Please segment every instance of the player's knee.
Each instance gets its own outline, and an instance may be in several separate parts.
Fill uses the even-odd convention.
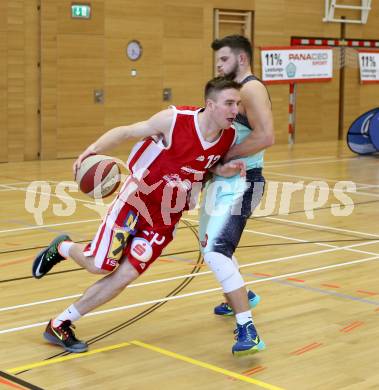
[[[93,274],[104,275],[108,274],[109,273],[113,271],[105,269],[97,266],[94,257],[86,257],[86,258],[83,264],[84,268],[89,272]]]
[[[127,257],[125,257],[118,268],[116,269],[110,277],[112,279],[112,283],[118,290],[122,290],[139,277],[139,273],[136,269],[130,262]]]
[[[97,268],[96,266],[91,272],[91,273],[101,275],[105,275],[109,274],[114,271],[111,271]]]
[[[219,253],[213,252],[209,252],[205,254],[204,259],[207,264],[214,274],[216,278],[222,286],[224,292],[228,293],[238,289],[244,286],[244,282],[242,277],[240,273],[231,259]]]

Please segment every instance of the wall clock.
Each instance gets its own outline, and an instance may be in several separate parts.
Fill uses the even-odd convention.
[[[130,60],[135,61],[139,59],[141,57],[142,53],[142,47],[140,43],[136,40],[132,40],[127,44],[127,48],[126,49],[127,55]]]

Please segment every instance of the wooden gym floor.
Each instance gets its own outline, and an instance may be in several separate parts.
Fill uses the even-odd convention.
[[[351,153],[343,143],[278,145],[268,151],[265,175],[268,182],[266,196],[254,219],[249,221],[236,254],[246,281],[263,299],[254,312],[255,323],[267,346],[266,350],[254,356],[238,359],[231,356],[234,322],[232,318],[220,318],[212,314],[213,307],[222,300],[217,282],[200,261],[197,239],[198,217],[195,211],[185,215],[175,240],[146,274],[114,300],[77,322],[77,336],[90,342],[90,352],[85,354],[68,354],[44,341],[42,334],[47,320],[62,311],[98,278],[83,271],[71,261],[61,263],[45,278],[38,280],[31,278],[31,263],[36,253],[58,234],[65,231],[76,241],[89,242],[97,228],[102,207],[73,189],[65,194],[61,182],[71,180],[71,160],[1,164],[0,183],[1,218],[0,235],[0,388],[9,389],[218,389],[379,389],[379,282],[379,162],[377,157],[359,157]],[[342,181],[354,181],[357,190],[347,193]],[[43,212],[35,213],[40,201]]]

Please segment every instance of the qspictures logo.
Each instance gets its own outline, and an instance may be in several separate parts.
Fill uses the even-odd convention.
[[[144,180],[149,176],[147,171],[138,178],[131,176],[122,177],[128,181],[120,196],[124,196],[123,200],[135,207],[148,223],[154,224],[149,211],[150,207],[150,199],[157,199],[154,191],[159,191],[160,196],[161,215],[165,225],[171,225],[171,216],[180,213],[191,205],[190,215],[198,215],[201,208],[205,210],[208,215],[221,215],[226,212],[235,215],[248,212],[243,195],[251,189],[253,194],[250,206],[253,216],[268,216],[273,214],[280,215],[287,215],[294,211],[302,211],[309,220],[314,219],[316,210],[326,207],[332,215],[340,217],[352,215],[354,208],[354,200],[348,195],[356,192],[356,184],[351,181],[339,181],[331,187],[326,181],[314,181],[306,183],[302,181],[294,182],[282,182],[270,181],[266,183],[254,183],[254,188],[243,179],[231,186],[228,181],[221,180],[210,183],[203,192],[202,198],[202,208],[200,205],[200,194],[203,184],[201,180],[195,181],[190,185],[187,179],[183,181],[178,178],[174,180],[161,180],[153,185],[148,185]],[[25,210],[32,214],[37,225],[44,225],[45,215],[53,215],[63,218],[74,216],[80,203],[103,218],[110,204],[101,199],[88,199],[77,196],[79,192],[77,183],[72,181],[64,181],[56,183],[45,181],[32,181],[27,188],[25,199]],[[225,208],[219,197],[219,193],[226,193],[233,194],[232,208]],[[263,190],[265,194],[262,200]]]

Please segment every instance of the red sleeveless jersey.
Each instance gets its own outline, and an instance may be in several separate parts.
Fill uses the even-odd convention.
[[[138,193],[140,197],[145,199],[150,205],[154,203],[163,207],[168,194],[173,194],[172,188],[179,186],[189,194],[195,182],[201,182],[206,170],[218,162],[235,142],[236,133],[233,127],[221,131],[219,137],[213,142],[206,141],[200,131],[198,123],[198,114],[203,108],[185,106],[177,107],[171,106],[175,113],[166,146],[163,139],[150,137],[136,144],[132,150],[127,163],[129,169],[133,176],[141,180],[151,188],[149,194]],[[179,202],[174,195],[165,206],[172,207]],[[188,197],[180,212],[178,209],[179,219],[183,210],[188,208]]]

